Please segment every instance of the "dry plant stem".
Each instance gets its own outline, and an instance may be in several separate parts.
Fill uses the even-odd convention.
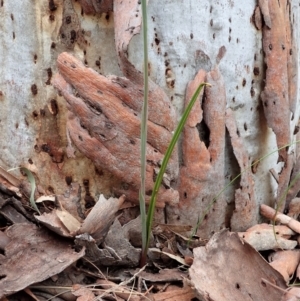
[[[300,233],[300,223],[296,220],[282,213],[276,212],[276,210],[266,205],[262,204],[260,207],[260,213],[265,217],[271,220],[276,222],[280,222],[280,223],[288,226],[289,228],[298,233]]]

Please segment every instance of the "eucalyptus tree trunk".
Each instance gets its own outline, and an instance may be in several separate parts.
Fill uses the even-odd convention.
[[[172,179],[163,189],[174,191],[174,199],[160,202],[157,219],[169,223],[196,225],[200,218],[205,218],[199,228],[199,234],[205,237],[224,227],[229,227],[233,230],[244,230],[260,221],[259,204],[278,205],[282,211],[299,192],[297,181],[285,198],[288,185],[297,174],[299,168],[297,144],[285,147],[299,139],[297,135],[299,115],[298,82],[298,71],[299,1],[294,0],[198,1],[151,0],[148,4],[148,29],[150,78],[168,97],[171,104],[169,113],[164,113],[166,119],[172,116],[176,124],[199,79],[213,84],[200,99],[187,124],[175,159],[177,166]],[[104,76],[113,75],[115,79],[126,77],[128,82],[139,81],[132,74],[140,75],[143,63],[142,42],[140,31],[140,5],[138,0],[131,1],[53,0],[30,1],[2,0],[0,6],[0,55],[1,59],[0,78],[0,102],[1,152],[0,163],[4,170],[24,165],[34,172],[42,192],[46,194],[63,194],[72,182],[78,182],[81,186],[82,202],[93,202],[101,194],[110,195],[128,189],[127,185],[136,190],[138,186],[137,182],[126,183],[126,172],[114,173],[113,167],[97,162],[97,154],[89,155],[74,139],[75,132],[67,128],[69,109],[65,98],[59,94],[52,84],[53,76],[58,73],[57,59],[62,52],[69,52],[86,66],[103,76],[90,81],[105,81]],[[221,194],[222,189],[241,172],[240,177]],[[136,194],[127,194],[127,200],[137,204]],[[125,147],[116,137],[119,149]],[[122,119],[117,122],[122,128]],[[176,110],[177,118],[171,114]],[[122,158],[117,159],[121,167]],[[17,169],[14,174],[21,177]],[[128,165],[128,175],[132,166]],[[268,157],[257,161],[270,153]]]

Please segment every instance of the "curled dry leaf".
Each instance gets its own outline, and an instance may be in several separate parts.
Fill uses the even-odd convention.
[[[239,232],[238,235],[249,244],[258,251],[277,249],[279,248],[286,249],[294,249],[297,245],[297,241],[289,240],[290,237],[296,233],[286,226],[277,226],[273,227],[272,225],[266,224],[259,224],[250,228],[245,232]]]
[[[300,288],[298,287],[292,287],[286,290],[286,291],[283,295],[281,301],[299,301],[300,297]]]
[[[260,207],[260,211],[263,216],[273,221],[275,221],[288,226],[289,228],[298,233],[300,233],[300,222],[286,215],[279,212],[276,212],[276,210],[266,205],[262,204]]]
[[[121,196],[119,199],[115,198],[111,198],[107,199],[102,195],[100,195],[99,199],[87,217],[84,221],[78,233],[79,234],[89,233],[96,241],[101,241],[111,225],[115,218],[115,213],[119,210],[125,199],[125,196]]]
[[[211,301],[238,301],[243,300],[262,301],[260,300],[269,301],[280,300],[283,292],[266,283],[262,283],[262,278],[266,279],[272,284],[284,289],[287,287],[282,276],[267,263],[258,252],[247,243],[241,240],[236,233],[231,233],[223,230],[212,237],[205,247],[194,248],[194,260],[193,264],[189,270],[191,281],[197,292],[197,296],[200,300]]]
[[[58,240],[57,237],[45,229],[39,228],[32,224],[17,224],[10,227],[5,231],[6,235],[10,238],[10,242],[5,246],[5,256],[0,261],[1,270],[0,291],[0,298],[6,296],[23,289],[34,283],[42,281],[61,272],[67,267],[85,255],[84,247],[79,253],[74,251],[68,241]],[[26,277],[20,277],[20,275],[26,275]]]
[[[279,251],[275,252],[269,256],[270,264],[270,265],[282,275],[287,283],[289,282],[290,278],[295,272],[299,263],[300,259],[300,254],[299,250],[289,250],[287,251]]]

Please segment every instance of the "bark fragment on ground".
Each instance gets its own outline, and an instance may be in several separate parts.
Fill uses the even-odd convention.
[[[265,280],[269,281],[270,283],[283,289],[287,288],[283,277],[275,270],[248,244],[240,239],[236,233],[231,233],[223,230],[213,236],[206,246],[194,249],[194,262],[189,271],[192,283],[197,292],[197,297],[203,300],[216,301],[220,300],[227,301],[237,301],[244,300],[259,301],[263,300],[267,301],[280,300],[283,292],[275,288],[264,281]]]

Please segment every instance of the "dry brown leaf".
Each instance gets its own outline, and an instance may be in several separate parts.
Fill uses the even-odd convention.
[[[101,286],[103,289],[107,291],[107,293],[112,292],[125,300],[138,301],[140,300],[140,298],[135,291],[131,291],[126,287],[120,286],[111,281],[102,279],[98,279],[100,280],[97,280],[97,284]]]
[[[53,235],[48,231],[37,227],[31,224],[16,224],[7,229],[5,233],[11,240],[5,248],[5,257],[0,259],[1,272],[0,289],[0,298],[12,294],[25,288],[34,283],[39,282],[59,273],[83,256],[85,252],[84,248],[78,253],[74,251],[68,241],[61,240],[57,239],[57,236]],[[26,277],[20,277],[20,275],[26,275]]]
[[[125,196],[121,196],[119,199],[115,198],[111,198],[107,199],[102,195],[100,195],[99,199],[87,217],[84,221],[78,233],[79,234],[89,233],[96,241],[101,241],[111,225],[115,217],[116,212],[119,210],[125,199]]]
[[[284,278],[287,283],[289,282],[290,278],[295,272],[300,260],[300,251],[298,250],[289,250],[287,251],[279,251],[275,252],[269,256],[270,264],[273,268],[277,270]]]
[[[279,248],[286,249],[294,249],[297,245],[297,241],[289,240],[290,237],[296,233],[286,226],[277,226],[273,227],[273,225],[265,224],[259,224],[250,228],[245,232],[239,232],[238,235],[258,251],[277,249]]]
[[[291,287],[293,288],[289,288],[286,293],[284,293],[282,298],[281,301],[299,301],[300,297],[300,288],[298,287]]]
[[[197,297],[196,296],[195,292],[189,287],[185,287],[187,288],[175,289],[169,291],[156,293],[150,295],[153,296],[153,301],[188,301],[192,300]]]
[[[74,235],[70,233],[63,223],[62,222],[58,217],[56,213],[56,210],[54,210],[48,213],[43,213],[41,216],[35,215],[35,219],[37,220],[46,227],[52,231],[62,236],[67,237],[73,237]]]
[[[72,288],[72,292],[74,296],[79,297],[75,300],[78,301],[93,301],[95,300],[95,296],[93,292],[92,292],[90,288],[82,286],[78,284],[74,284]]]
[[[269,285],[262,281],[262,278],[266,279],[271,283],[285,289],[286,285],[283,277],[266,262],[257,251],[247,243],[242,241],[236,233],[231,233],[223,230],[212,237],[206,246],[194,249],[194,262],[189,270],[192,283],[197,292],[197,296],[200,300],[211,301],[239,301],[243,300],[262,301],[260,300],[269,301],[280,300],[282,292]]]
[[[162,269],[157,273],[150,272],[150,273],[146,271],[142,271],[139,275],[141,277],[145,280],[151,282],[175,282],[173,281],[179,282],[177,281],[182,282],[184,278],[188,277],[187,272],[180,271],[179,269],[170,269],[164,268],[166,269]]]
[[[81,223],[67,211],[63,209],[64,210],[55,210],[55,213],[63,224],[68,230],[71,233],[77,233],[81,226]]]

